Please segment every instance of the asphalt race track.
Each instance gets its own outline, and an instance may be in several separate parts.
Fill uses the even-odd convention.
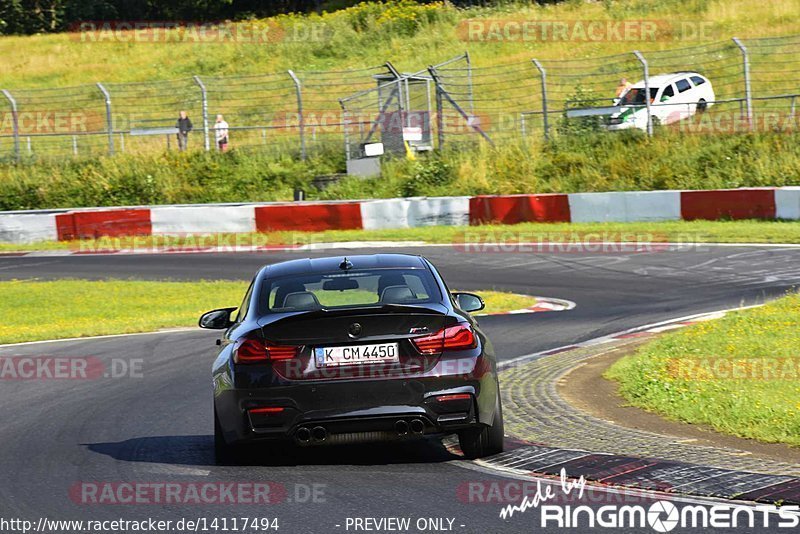
[[[191,331],[0,347],[0,356],[91,356],[102,360],[108,370],[114,361],[141,361],[141,376],[85,380],[3,381],[0,391],[0,516],[35,519],[180,519],[250,517],[278,518],[281,532],[354,532],[346,523],[348,517],[412,517],[453,519],[453,532],[528,532],[539,530],[534,510],[500,520],[500,505],[468,502],[463,490],[471,482],[505,484],[513,480],[466,463],[436,440],[412,444],[304,449],[279,458],[273,451],[255,451],[248,466],[222,467],[213,466],[210,373],[217,332]],[[449,247],[393,248],[386,251],[422,253],[438,266],[452,289],[497,289],[573,300],[578,307],[566,312],[485,317],[480,320],[502,360],[578,342],[637,326],[687,315],[761,302],[778,296],[800,282],[800,249],[775,247],[702,247],[641,253],[610,252],[602,254],[465,253]],[[0,279],[55,278],[242,279],[242,292],[259,265],[299,257],[372,252],[340,249],[333,251],[228,254],[32,257],[0,257]],[[97,484],[124,482],[271,482],[279,489],[280,503],[267,505],[127,504],[105,505],[87,503],[75,489],[80,483]],[[239,303],[219,302],[220,307]]]

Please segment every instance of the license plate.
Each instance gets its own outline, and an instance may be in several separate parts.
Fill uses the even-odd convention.
[[[335,347],[319,347],[315,348],[316,368],[379,363],[391,363],[399,361],[398,348],[398,343],[386,343],[380,344]]]

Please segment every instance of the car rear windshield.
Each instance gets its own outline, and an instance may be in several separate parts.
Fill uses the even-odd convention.
[[[260,308],[267,312],[280,313],[284,312],[380,305],[387,304],[414,305],[441,301],[441,294],[430,272],[426,269],[377,269],[373,270],[356,270],[317,274],[299,275],[266,280],[262,287],[260,298]]]

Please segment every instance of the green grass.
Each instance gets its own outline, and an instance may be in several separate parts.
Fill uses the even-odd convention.
[[[783,131],[757,134],[707,135],[662,131],[653,139],[634,133],[561,135],[553,112],[555,142],[542,143],[537,132],[527,140],[498,140],[498,149],[484,144],[460,146],[452,136],[441,155],[420,156],[415,162],[386,158],[381,179],[349,178],[321,192],[310,186],[314,176],[345,171],[342,144],[337,136],[330,146],[312,146],[313,158],[299,162],[294,134],[290,135],[293,148],[265,153],[233,145],[230,153],[162,153],[161,141],[139,154],[129,138],[126,154],[48,161],[47,156],[21,165],[0,164],[0,210],[146,204],[289,200],[295,187],[305,189],[309,198],[336,199],[433,195],[709,188],[800,184],[800,134]],[[24,89],[87,84],[89,101],[99,94],[93,82],[139,82],[147,80],[188,79],[193,74],[209,77],[303,70],[362,68],[391,60],[401,70],[414,70],[469,51],[474,67],[492,67],[507,63],[527,63],[534,55],[541,60],[591,58],[612,54],[676,48],[729,40],[733,34],[743,38],[798,34],[800,0],[695,0],[629,1],[607,0],[602,2],[508,3],[501,6],[460,10],[444,4],[387,6],[365,3],[342,11],[305,17],[290,15],[254,24],[324,28],[325,39],[290,39],[277,43],[180,44],[168,42],[83,42],[73,33],[0,38],[0,85],[18,91],[20,102],[35,106],[60,93],[26,94]],[[472,18],[524,21],[569,21],[656,20],[679,29],[686,20],[704,24],[704,40],[689,39],[675,31],[654,41],[465,41],[459,34],[460,23]],[[324,92],[338,86],[319,82],[307,86],[308,110],[340,110],[337,99],[352,92],[348,86],[336,94]],[[760,58],[756,95],[770,94],[786,84],[786,73],[775,66],[777,60]],[[160,120],[173,116],[184,94],[149,98],[147,112]],[[531,66],[531,91],[502,103],[508,110],[538,109],[534,70]],[[253,110],[235,107],[243,117],[269,115],[284,104],[264,104],[263,95],[253,98]],[[577,89],[554,77],[550,95],[559,102]],[[139,102],[129,98],[115,107],[116,113],[138,109]],[[99,101],[90,105],[93,117],[100,112]],[[498,83],[487,78],[484,86],[495,89]],[[611,92],[617,75],[608,73]],[[99,137],[98,152],[105,150],[103,137]],[[719,90],[738,86],[721,82]],[[11,155],[9,142],[5,142],[5,157]],[[368,76],[357,83],[374,84]],[[285,104],[294,109],[291,94]],[[197,134],[192,146],[199,147]],[[6,112],[5,130],[10,128]]]
[[[202,313],[211,309],[239,305],[247,288],[246,282],[224,281],[207,281],[189,282],[117,280],[97,281],[66,280],[44,281],[14,280],[0,282],[0,311],[6,318],[0,329],[0,344],[52,339],[152,331],[164,328],[194,326]],[[533,306],[536,300],[531,297],[493,291],[479,291],[486,301],[488,314]]]
[[[213,246],[228,247],[376,241],[405,241],[460,245],[474,243],[500,242],[511,244],[549,241],[562,243],[607,241],[612,242],[672,242],[688,244],[717,243],[771,243],[800,244],[800,221],[774,221],[740,220],[735,221],[691,221],[616,223],[523,223],[515,225],[488,225],[465,227],[446,226],[375,230],[335,230],[320,232],[294,232],[284,231],[250,234],[206,234],[198,236],[171,237],[145,236],[73,241],[53,241],[25,244],[0,243],[0,251],[73,250],[86,252],[113,249],[143,249],[163,247],[190,246],[196,247]]]
[[[103,82],[128,82],[185,77],[195,74],[210,76],[265,73],[289,69],[318,70],[357,68],[392,61],[401,69],[417,69],[459,54],[468,46],[477,66],[493,65],[499,61],[528,60],[534,53],[543,60],[610,55],[638,48],[645,51],[691,45],[677,29],[654,42],[614,40],[566,42],[559,40],[467,42],[459,38],[459,22],[467,18],[482,17],[523,21],[592,20],[606,21],[620,19],[672,21],[678,29],[683,21],[701,21],[708,24],[704,29],[706,40],[724,40],[736,35],[743,38],[800,33],[797,0],[776,0],[769,2],[754,0],[663,0],[659,2],[640,0],[608,0],[593,3],[572,1],[553,3],[509,2],[500,7],[463,10],[440,4],[431,6],[407,5],[389,9],[377,4],[363,4],[342,11],[305,17],[285,16],[256,23],[285,29],[314,27],[323,29],[324,39],[290,38],[271,43],[250,42],[201,44],[179,44],[167,42],[85,42],[76,34],[54,34],[0,38],[0,87],[8,88],[56,86]]]
[[[731,313],[718,320],[701,323],[675,333],[665,335],[646,345],[634,354],[621,359],[606,372],[606,378],[618,381],[621,395],[633,405],[679,421],[707,425],[720,432],[766,442],[785,443],[800,447],[800,295],[792,294],[760,308]]]
[[[126,155],[81,161],[41,162],[34,165],[0,165],[0,210],[70,207],[283,200],[291,200],[295,188],[305,189],[308,199],[345,199],[419,196],[677,189],[700,189],[800,185],[800,133],[780,133],[707,136],[666,133],[651,139],[635,134],[614,135],[600,134],[559,138],[548,145],[535,140],[512,142],[497,148],[481,145],[470,150],[456,148],[410,161],[403,159],[386,160],[381,178],[367,179],[349,177],[320,192],[311,185],[314,176],[343,170],[344,160],[341,150],[319,153],[304,163],[290,153],[275,155],[234,150],[225,154],[213,153]]]
[[[0,165],[0,210],[115,205],[280,200],[290,200],[294,188],[305,188],[309,198],[333,199],[424,195],[595,191],[788,185],[800,185],[800,145],[798,133],[775,132],[751,135],[695,135],[664,131],[651,140],[641,135],[557,135],[554,143],[541,143],[538,133],[526,141],[500,141],[496,149],[483,144],[472,147],[456,146],[437,156],[386,161],[380,180],[348,179],[320,193],[310,186],[314,176],[344,171],[342,144],[316,149],[310,162],[300,162],[295,149],[263,154],[236,147],[228,154],[162,154],[163,147],[115,156]],[[468,51],[475,67],[542,59],[587,58],[613,54],[691,46],[701,42],[673,32],[653,42],[615,40],[593,41],[464,41],[458,30],[466,19],[572,21],[657,20],[679,29],[684,21],[703,22],[705,42],[800,33],[800,0],[780,0],[766,3],[755,0],[629,1],[607,0],[593,3],[571,1],[542,5],[526,2],[509,2],[501,6],[460,10],[444,4],[394,3],[392,7],[366,3],[336,12],[304,17],[293,15],[249,23],[286,27],[324,27],[324,39],[288,39],[278,43],[179,44],[172,42],[83,42],[73,33],[1,38],[0,87],[17,89],[21,103],[54,97],[26,93],[23,89],[87,84],[92,95],[98,94],[93,82],[139,82],[147,80],[189,79],[189,75],[214,76],[256,74],[294,69],[317,70],[359,68],[383,64],[388,58],[401,70],[413,70]],[[339,110],[337,99],[349,93],[344,87],[341,94],[308,95],[310,110]],[[147,112],[162,117],[174,117],[177,94],[160,104],[151,99]],[[785,74],[768,67],[757,83],[785,84]],[[255,97],[255,115],[274,112]],[[126,101],[114,108],[120,112],[139,105]],[[771,88],[759,86],[758,95],[770,94]],[[534,105],[526,92],[524,110]],[[508,109],[522,110],[508,101]]]

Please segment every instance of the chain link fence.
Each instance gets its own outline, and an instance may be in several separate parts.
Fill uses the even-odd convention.
[[[96,156],[101,154],[142,153],[163,150],[178,150],[176,123],[179,111],[186,111],[193,124],[188,143],[188,150],[216,150],[215,131],[216,116],[221,114],[227,123],[233,145],[240,149],[261,149],[292,154],[304,159],[316,151],[334,148],[341,150],[344,125],[338,100],[341,95],[373,87],[376,76],[385,72],[385,66],[341,71],[289,71],[251,76],[214,77],[198,76],[183,79],[135,83],[103,83],[53,89],[19,90],[3,90],[0,96],[0,111],[3,115],[0,130],[0,159],[32,160],[50,157]]]
[[[400,73],[391,63],[362,69],[335,71],[285,71],[252,76],[207,77],[195,76],[177,80],[134,83],[100,83],[61,88],[1,90],[0,97],[0,160],[34,160],[49,157],[75,157],[177,149],[175,124],[180,110],[187,111],[195,127],[189,139],[189,150],[215,150],[215,116],[221,113],[229,125],[231,146],[290,154],[304,159],[321,150],[345,150],[349,162],[365,158],[371,145],[380,143],[382,152],[400,155],[464,143],[502,143],[517,139],[543,139],[585,129],[601,129],[608,125],[608,116],[619,110],[616,91],[623,78],[652,90],[671,73],[698,72],[712,83],[714,99],[703,103],[673,103],[652,98],[630,105],[647,113],[646,131],[651,135],[671,121],[690,131],[724,133],[753,130],[789,130],[798,127],[796,110],[800,91],[800,35],[775,38],[732,40],[690,47],[577,59],[548,60],[533,58],[475,66],[467,53],[410,73]],[[661,113],[674,107],[674,115]]]

